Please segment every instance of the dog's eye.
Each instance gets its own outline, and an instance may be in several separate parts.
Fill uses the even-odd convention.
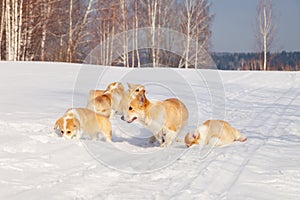
[[[133,109],[130,105],[129,110],[133,110]]]
[[[139,92],[139,89],[134,90],[137,92]]]
[[[67,131],[67,134],[70,134],[71,132],[72,131]]]
[[[61,134],[64,134],[64,132],[65,131],[61,130]]]

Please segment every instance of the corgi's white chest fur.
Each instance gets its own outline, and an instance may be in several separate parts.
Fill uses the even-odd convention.
[[[208,139],[209,140],[208,136],[207,138],[208,132],[208,127],[204,125],[201,126],[197,128],[197,133],[195,134],[200,134],[200,137],[199,144],[205,145],[209,143]]]
[[[146,125],[149,130],[155,134],[158,134],[156,133],[161,132],[164,127],[164,118],[161,114],[157,119],[154,120],[148,117],[146,117],[144,124]]]
[[[148,128],[149,129],[155,134],[153,135],[157,134],[162,131],[165,127],[165,111],[163,107],[162,108],[158,110],[156,104],[152,104],[153,106],[149,108],[148,112],[151,114],[147,116],[147,115],[145,116],[144,123]],[[151,99],[151,103],[157,102],[159,101],[154,100],[153,102]]]

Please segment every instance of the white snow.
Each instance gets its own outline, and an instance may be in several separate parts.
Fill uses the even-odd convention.
[[[100,67],[76,64],[20,62],[0,62],[0,182],[0,199],[300,199],[300,72],[265,72],[164,69],[148,69],[136,70],[121,68]],[[119,81],[146,84],[148,98],[164,99],[176,96],[186,103],[190,112],[189,124],[181,135],[182,139],[186,132],[195,128],[206,120],[212,118],[225,119],[249,138],[246,143],[236,143],[218,148],[197,146],[187,149],[182,141],[174,143],[171,147],[164,149],[148,143],[148,138],[152,134],[138,123],[128,124],[120,120],[118,116],[113,121],[113,144],[101,141],[81,140],[65,140],[53,131],[54,122],[70,107],[85,107],[89,89],[105,88],[107,84],[114,81]]]

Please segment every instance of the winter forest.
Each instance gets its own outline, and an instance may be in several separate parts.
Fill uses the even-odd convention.
[[[103,44],[99,52],[97,59],[93,64],[124,66],[127,67],[139,67],[145,63],[151,63],[154,59],[157,64],[172,66],[189,67],[182,57],[163,50],[158,50],[161,42],[159,33],[154,36],[155,29],[165,28],[175,30],[196,40],[202,49],[209,50],[211,33],[210,28],[213,16],[209,13],[209,5],[207,0],[195,0],[191,6],[191,1],[182,2],[171,0],[103,0],[99,1],[93,0],[42,0],[38,1],[32,0],[3,0],[1,7],[1,28],[0,33],[1,51],[0,55],[2,60],[21,61],[42,61],[63,62],[82,63],[91,50],[97,46]],[[128,44],[138,47],[135,30],[143,27],[151,27],[151,31],[147,34],[146,40],[150,42],[150,49],[142,49],[134,48],[137,50],[130,52],[128,50]],[[112,59],[113,50],[112,46],[118,46],[122,51],[116,59]],[[116,40],[111,39],[120,33],[126,33]],[[182,41],[185,46],[190,41]],[[129,38],[127,33],[130,31],[132,33]],[[186,57],[190,56],[186,53]]]
[[[213,22],[214,14],[210,12],[211,3],[206,0],[105,0],[98,1],[94,0],[72,0],[68,1],[60,0],[2,0],[0,12],[0,41],[1,45],[0,52],[0,60],[17,61],[39,61],[83,63],[111,66],[138,67],[145,66],[163,66],[185,68],[203,68],[210,65],[206,55],[212,51],[211,38],[212,33],[211,28]],[[262,48],[258,48],[251,56],[245,53],[227,54],[213,53],[213,59],[218,69],[270,70],[299,70],[300,60],[298,54],[290,54],[277,52],[269,53],[269,43]],[[273,40],[272,34],[274,30],[265,30],[260,30],[266,42]],[[170,30],[182,35],[179,39],[170,35]],[[88,57],[93,51],[93,60]],[[268,26],[273,27],[275,22],[271,22]],[[140,48],[146,43],[147,48]],[[260,46],[263,46],[260,38]],[[178,46],[181,50],[178,54]],[[143,28],[147,30],[142,32]]]

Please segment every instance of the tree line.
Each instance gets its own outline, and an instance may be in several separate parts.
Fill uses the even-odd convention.
[[[227,70],[264,70],[264,63],[263,59],[264,55],[263,51],[262,53],[213,53],[212,56],[216,64],[218,69]],[[283,52],[268,53],[268,64],[266,67],[267,70],[290,71],[300,71],[300,52],[291,52],[281,51]]]
[[[205,60],[206,55],[201,56],[194,52],[206,51],[210,50],[211,26],[213,15],[209,13],[210,5],[207,0],[185,0],[181,1],[167,0],[71,0],[2,0],[0,7],[0,60],[21,61],[37,61],[70,62],[80,63],[86,62],[86,58],[95,47],[100,46],[93,64],[108,65],[115,65],[129,67],[140,67],[147,63],[151,63],[155,66],[165,65],[176,67],[197,67],[201,60]],[[183,50],[181,55],[165,50],[161,47],[164,33],[157,31],[163,28],[175,30],[185,36],[179,45]],[[145,37],[144,41],[139,39],[138,30],[143,27],[149,27],[149,31]],[[141,42],[149,42],[149,49],[138,49]],[[118,57],[113,57],[114,52],[118,46]],[[113,39],[116,35],[117,40]]]

